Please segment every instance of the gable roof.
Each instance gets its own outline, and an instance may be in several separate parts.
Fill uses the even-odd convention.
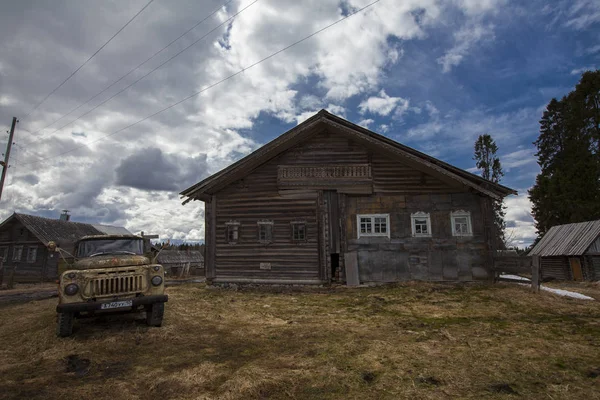
[[[74,243],[85,236],[96,235],[104,235],[108,230],[115,229],[121,231],[126,231],[128,235],[132,234],[124,228],[95,224],[97,225],[48,218],[25,214],[17,213],[12,213],[14,214],[0,224],[0,228],[10,221],[16,219],[20,222],[38,239],[45,245],[52,240],[62,247],[66,248],[74,245]]]
[[[95,224],[89,224],[91,225],[98,230],[104,234],[111,235],[133,235],[133,233],[123,227],[109,225]]]
[[[550,256],[579,256],[584,254],[592,244],[600,235],[600,220],[590,221],[560,225],[554,226],[549,230],[529,253],[529,255]]]
[[[208,200],[209,196],[229,184],[244,177],[263,164],[304,140],[325,129],[337,132],[365,145],[374,147],[405,163],[426,171],[440,177],[453,180],[492,198],[499,199],[511,194],[518,194],[515,190],[502,185],[493,183],[480,177],[385,137],[330,113],[322,110],[315,115],[238,161],[181,192],[180,196],[187,197],[183,204],[193,200]]]

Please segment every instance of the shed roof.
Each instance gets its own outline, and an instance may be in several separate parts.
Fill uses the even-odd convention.
[[[111,235],[133,235],[133,233],[123,227],[107,225],[95,224],[91,224],[92,226],[104,234]]]
[[[186,250],[162,250],[158,255],[158,262],[162,264],[185,263],[189,262],[192,263],[199,263],[205,261],[201,251],[193,250],[188,251]]]
[[[600,235],[600,220],[590,221],[553,226],[529,253],[529,255],[550,256],[579,256],[584,254],[591,245]]]
[[[481,177],[456,167],[350,122],[324,110],[320,110],[317,114],[276,138],[247,156],[196,184],[184,190],[179,194],[186,198],[184,204],[192,200],[208,200],[210,196],[221,188],[242,178],[274,157],[325,129],[337,132],[361,143],[375,148],[414,166],[436,174],[441,177],[461,184],[483,194],[499,200],[510,194],[517,194],[516,190],[486,180]]]

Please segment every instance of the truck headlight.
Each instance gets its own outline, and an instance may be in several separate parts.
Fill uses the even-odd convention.
[[[75,279],[76,275],[74,272],[71,272],[66,275],[67,277],[67,278],[71,279]]]
[[[159,286],[163,281],[162,277],[158,276],[155,276],[151,279],[151,283],[155,286]]]
[[[66,286],[64,291],[66,295],[72,296],[78,293],[79,288],[80,287],[76,284],[73,283]]]

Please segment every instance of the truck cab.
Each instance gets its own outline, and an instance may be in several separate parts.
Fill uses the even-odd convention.
[[[96,236],[87,236],[78,241],[75,248],[75,262],[64,272],[60,275],[58,295],[59,299],[58,310],[57,335],[61,337],[71,336],[74,320],[78,318],[114,313],[135,312],[146,312],[146,323],[151,326],[161,326],[164,313],[164,305],[169,299],[165,293],[164,278],[164,270],[162,266],[153,262],[151,254],[144,254],[144,238],[133,235],[100,235]]]

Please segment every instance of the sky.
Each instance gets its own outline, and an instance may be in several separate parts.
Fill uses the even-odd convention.
[[[507,234],[512,245],[525,247],[536,237],[527,193],[539,171],[533,143],[539,132],[539,120],[548,101],[571,92],[584,70],[600,68],[600,2],[596,0],[543,1],[475,0],[383,0],[286,50],[281,50],[365,6],[374,0],[235,0],[229,1],[155,0],[52,95],[44,99],[145,6],[149,0],[114,1],[108,0],[0,1],[0,128],[8,131],[13,116],[19,117],[5,189],[0,202],[1,220],[15,211],[57,218],[62,209],[69,209],[75,221],[119,225],[172,239],[195,241],[204,239],[203,203],[198,201],[182,206],[178,193],[284,133],[323,108],[360,125],[474,173],[473,145],[478,135],[488,133],[496,140],[505,174],[502,183],[520,192],[506,199]],[[4,150],[8,135],[0,134],[0,147]]]

